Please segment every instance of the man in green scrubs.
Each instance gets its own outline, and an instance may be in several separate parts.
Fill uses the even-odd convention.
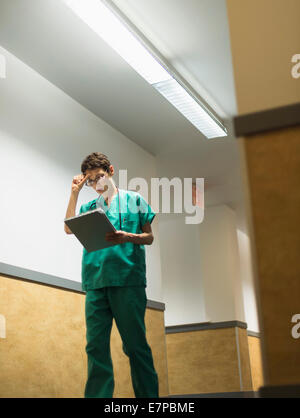
[[[86,292],[85,310],[86,314],[86,333],[87,341],[86,350],[88,358],[88,376],[85,389],[85,398],[109,398],[113,396],[114,386],[113,368],[110,351],[110,339],[113,317],[123,342],[123,350],[128,357],[130,362],[132,383],[136,397],[159,397],[158,377],[154,367],[151,349],[147,343],[144,319],[147,301],[145,289],[146,283],[145,245],[151,245],[153,241],[151,223],[155,215],[151,208],[139,193],[116,188],[113,180],[114,168],[106,156],[100,153],[93,153],[85,158],[81,166],[82,174],[73,178],[71,195],[66,217],[75,216],[76,205],[79,192],[84,184],[93,188],[99,194],[98,198],[85,204],[80,207],[80,213],[84,213],[97,207],[102,207],[117,231],[106,235],[106,240],[116,245],[89,253],[83,247],[82,268],[82,287]],[[66,224],[65,231],[71,233]]]

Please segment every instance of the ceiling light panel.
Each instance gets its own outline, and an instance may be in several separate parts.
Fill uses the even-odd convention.
[[[180,112],[202,133],[208,138],[220,137],[227,136],[227,132],[222,123],[197,100],[182,86],[185,82],[179,83],[169,70],[151,53],[151,47],[147,48],[122,21],[115,13],[100,0],[63,0],[65,4],[95,32],[112,48],[139,74],[161,94]]]

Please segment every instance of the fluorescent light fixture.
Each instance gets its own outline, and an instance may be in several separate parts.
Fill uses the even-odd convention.
[[[151,53],[151,49],[146,47],[122,21],[115,13],[100,0],[63,0],[65,4],[71,8],[74,13],[78,16],[111,47],[138,73],[159,92],[198,129],[208,138],[227,136],[226,128],[191,95],[178,83],[174,77],[155,56]]]
[[[190,94],[173,78],[169,80],[153,84],[154,89],[155,88],[181,113],[200,131],[208,138],[221,137],[225,136],[226,134],[222,128],[215,121],[203,108],[198,102],[194,100]]]
[[[100,0],[64,0],[65,3],[94,31],[126,61],[130,65],[145,79],[151,84],[171,78],[170,74],[162,67],[127,28],[121,22],[114,13],[109,10]]]

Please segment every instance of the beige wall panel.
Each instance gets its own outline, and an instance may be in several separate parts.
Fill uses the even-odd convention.
[[[241,390],[244,391],[251,391],[253,390],[252,383],[251,370],[249,350],[247,330],[246,329],[236,328],[236,329],[238,333],[238,339],[240,358],[241,376],[242,382],[242,386]]]
[[[0,397],[81,397],[83,393],[86,374],[84,308],[84,299],[82,295],[24,281],[10,279],[0,276],[0,313],[6,317],[6,339],[0,339],[0,367],[1,371],[0,384]]]
[[[262,360],[261,353],[261,349],[260,338],[251,336],[248,336],[248,340],[250,360],[252,380],[253,389],[254,391],[258,391],[260,387],[264,385],[263,378]]]
[[[223,329],[207,330],[169,334],[166,335],[167,341],[167,350],[169,377],[169,389],[171,395],[193,394],[240,391],[240,384],[236,341],[235,328]]]
[[[266,380],[265,384],[269,385],[300,384],[300,357],[299,340],[293,338],[291,334],[292,326],[291,319],[294,314],[300,313],[300,265],[299,261],[300,247],[300,191],[299,187],[300,171],[300,126],[291,128],[255,135],[244,140],[247,162],[250,192],[251,194],[253,223],[256,246],[258,277],[261,309],[262,333],[265,354]]]
[[[0,275],[0,313],[6,317],[6,339],[0,339],[0,397],[83,397],[86,378],[86,370],[87,362],[85,350],[86,341],[85,336],[85,315],[84,311],[85,295],[6,277]],[[155,363],[160,380],[160,387],[162,396],[167,395],[167,386],[166,353],[164,342],[164,316],[162,312],[147,309],[146,316],[147,338],[152,349]],[[112,349],[114,353],[116,380],[116,391],[115,396],[132,393],[129,367],[125,373],[128,361],[126,356],[119,356],[121,342],[117,340],[115,329],[112,338]]]
[[[293,78],[291,72],[294,65],[291,61],[293,55],[300,53],[299,49],[300,29],[299,21],[300,11],[300,0],[227,0],[227,6],[231,41],[231,45],[238,110],[238,114],[243,114],[286,105],[299,102],[300,98],[300,80]]]

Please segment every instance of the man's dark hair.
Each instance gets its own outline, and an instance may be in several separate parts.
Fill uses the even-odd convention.
[[[87,170],[92,170],[96,168],[101,168],[107,172],[107,173],[111,173],[109,168],[111,164],[107,156],[103,154],[98,152],[94,152],[86,157],[82,163],[81,166],[81,171],[84,176]]]

